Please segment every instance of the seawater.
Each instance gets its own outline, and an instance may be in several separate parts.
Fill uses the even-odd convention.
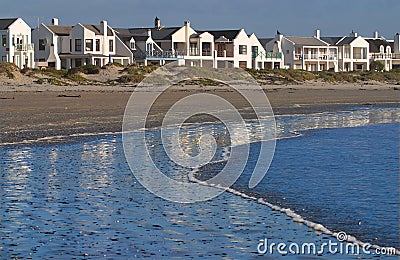
[[[259,240],[267,237],[278,242],[298,241],[319,243],[332,238],[322,235],[316,236],[312,230],[294,223],[284,215],[252,201],[227,193],[206,202],[186,205],[168,202],[153,195],[137,182],[130,170],[124,156],[120,133],[88,137],[69,143],[10,145],[2,146],[1,179],[1,255],[4,259],[15,257],[30,258],[89,257],[132,258],[137,256],[160,257],[246,257],[257,256],[256,248]],[[344,231],[363,241],[384,246],[399,247],[399,108],[365,108],[361,107],[343,111],[305,115],[290,115],[277,117],[278,137],[276,152],[271,167],[263,181],[255,188],[250,190],[247,185],[252,166],[252,160],[257,157],[259,144],[252,143],[249,163],[241,177],[234,185],[234,189],[262,198],[271,203],[289,208],[309,220],[322,224],[332,230]],[[222,124],[190,125],[182,130],[184,149],[195,155],[199,146],[194,145],[203,131],[214,134],[220,141],[214,161],[221,161],[229,136]],[[159,129],[147,132],[148,142],[157,165],[170,177],[186,182],[189,169],[178,166],[168,160],[161,145]],[[212,163],[199,170],[199,174],[211,174],[224,164]]]

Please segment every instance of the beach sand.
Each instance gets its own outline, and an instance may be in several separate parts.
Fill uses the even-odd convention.
[[[134,87],[124,86],[26,86],[3,85],[0,87],[1,119],[1,137],[2,143],[18,142],[51,136],[67,135],[83,133],[120,132],[125,108]],[[381,84],[372,85],[348,84],[339,85],[319,84],[311,84],[307,85],[290,85],[286,86],[278,85],[262,86],[273,108],[275,114],[311,113],[335,110],[358,105],[383,105],[388,104],[398,106],[400,102],[400,92],[396,86]],[[159,126],[165,113],[172,104],[183,97],[199,92],[199,88],[195,86],[188,86],[178,88],[163,94],[163,98],[157,101],[153,109],[153,114],[149,117],[148,126]],[[201,91],[211,94],[216,94],[229,101],[241,111],[246,111],[248,104],[236,93],[220,87],[202,87]],[[244,113],[244,117],[251,118],[251,114]]]

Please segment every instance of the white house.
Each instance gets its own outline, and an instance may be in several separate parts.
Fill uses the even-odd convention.
[[[42,24],[32,32],[32,39],[35,44],[35,57],[38,67],[52,67],[56,69],[77,67],[88,64],[102,66],[110,62],[118,62],[125,65],[131,64],[132,58],[132,52],[116,35],[113,29],[107,23],[107,21],[101,21],[100,25],[83,24],[79,23],[74,26],[62,26],[58,24],[58,19],[54,18],[51,25]]]
[[[136,62],[144,64],[155,63],[162,65],[171,61],[177,61],[181,64],[192,66],[212,67],[217,68],[230,66],[248,68],[263,68],[265,56],[253,54],[256,53],[266,53],[262,45],[254,34],[248,36],[244,29],[234,30],[212,30],[202,31],[193,29],[189,21],[184,22],[184,25],[180,27],[166,27],[162,25],[160,19],[156,18],[154,22],[154,27],[148,28],[115,28],[116,32],[126,45],[133,50]],[[136,49],[132,49],[135,45]]]
[[[281,47],[283,47],[273,38],[260,38],[259,41],[263,47],[265,51],[264,53],[260,52],[259,53],[260,57],[261,55],[263,65],[263,69],[275,69],[284,68],[284,60],[282,51]],[[268,47],[270,49],[265,49]]]
[[[376,61],[380,62],[384,64],[384,68],[387,72],[392,69],[400,67],[400,59],[399,38],[400,38],[399,34],[396,34],[393,41],[388,41],[383,37],[379,36],[378,32],[375,32],[373,38],[366,38],[366,41],[369,43],[370,61]]]
[[[338,46],[339,71],[364,71],[369,70],[369,44],[363,37],[359,36],[356,32],[352,32],[350,36],[338,37],[320,37],[320,39],[324,41],[333,46]],[[320,35],[319,29],[316,34]]]
[[[338,71],[338,47],[329,45],[329,44],[321,40],[318,35],[313,37],[284,36],[278,32],[274,40],[270,41],[266,44],[266,50],[269,52],[276,50],[283,52],[284,60],[284,66],[293,69],[301,69],[309,71],[318,71],[331,70]]]
[[[29,25],[24,22],[21,18],[12,18],[10,19],[0,19],[0,33],[1,37],[0,56],[0,61],[5,62],[9,62],[14,63],[21,69],[25,67],[34,68],[34,51],[33,44],[31,44],[31,29]]]

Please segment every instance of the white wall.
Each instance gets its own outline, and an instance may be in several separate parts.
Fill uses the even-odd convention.
[[[246,68],[251,68],[252,63],[251,60],[251,47],[249,43],[249,38],[244,29],[243,30],[242,28],[236,37],[233,41],[234,45],[234,67],[239,67],[239,62],[242,61],[246,61],[247,65]],[[247,53],[245,54],[239,54],[239,46],[242,45],[246,45],[247,47]]]
[[[3,59],[8,62],[12,62],[16,64],[22,69],[25,65],[25,60],[28,59],[28,67],[34,67],[34,61],[33,63],[34,55],[34,50],[28,50],[20,52],[16,50],[15,46],[18,39],[22,40],[22,45],[31,44],[31,29],[29,25],[24,22],[20,17],[9,26],[8,31],[0,31],[0,38],[2,35],[6,35],[7,41],[7,47],[0,46],[0,61]]]

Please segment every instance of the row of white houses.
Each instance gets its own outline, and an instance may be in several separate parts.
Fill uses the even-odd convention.
[[[274,38],[264,39],[259,38],[253,33],[248,35],[244,29],[230,30],[195,30],[187,20],[182,26],[174,27],[166,27],[162,25],[160,19],[156,17],[153,27],[145,28],[115,28],[108,25],[107,21],[102,21],[98,24],[83,24],[79,23],[73,26],[60,25],[58,19],[53,18],[51,24],[40,24],[36,29],[31,29],[21,18],[7,19],[0,19],[0,34],[2,38],[2,44],[0,48],[0,61],[14,63],[21,68],[27,67],[65,69],[91,64],[102,66],[111,62],[117,62],[126,65],[134,63],[142,65],[155,64],[161,65],[174,61],[191,66],[198,66],[220,68],[231,66],[245,68],[263,69],[286,68],[300,69],[310,71],[322,71],[327,70],[338,71],[369,70],[371,61],[379,61],[383,63],[386,70],[400,67],[400,34],[396,34],[393,40],[387,40],[376,33],[370,38],[360,36],[353,31],[349,36],[337,37],[322,37],[320,30],[316,30],[314,35],[309,37],[287,36],[278,32]]]

